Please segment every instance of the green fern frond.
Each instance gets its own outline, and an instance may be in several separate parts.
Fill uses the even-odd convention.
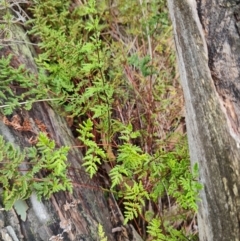
[[[72,186],[71,182],[67,177],[67,164],[66,164],[69,147],[62,147],[57,149],[54,141],[50,140],[44,133],[40,133],[37,148],[33,147],[26,148],[21,152],[19,148],[15,148],[11,143],[7,143],[4,141],[2,136],[0,136],[0,163],[2,166],[0,170],[0,182],[3,188],[3,202],[6,210],[10,209],[16,200],[21,199],[26,199],[30,196],[32,192],[36,192],[39,199],[44,196],[49,198],[52,194],[61,190],[65,190],[72,191]],[[49,174],[37,181],[35,179],[35,175],[39,173],[42,169],[48,170]],[[24,164],[22,167],[22,163],[28,161],[30,165]],[[24,165],[24,171],[22,168]]]
[[[139,203],[135,202],[134,203],[130,202],[123,202],[124,206],[124,224],[126,225],[127,223],[135,218],[137,218],[139,213],[141,213],[142,204],[141,206]]]
[[[115,167],[111,169],[109,175],[111,179],[112,184],[111,187],[112,190],[115,186],[121,184],[123,180],[123,176],[126,176],[127,177],[131,175],[130,173],[131,173],[129,169],[126,168],[122,165],[116,165]]]
[[[99,241],[107,241],[107,236],[106,238],[105,233],[101,224],[98,224],[98,231]]]
[[[166,236],[164,235],[162,230],[161,227],[161,223],[160,219],[153,218],[155,219],[152,219],[147,227],[147,233],[148,233],[152,236],[153,240],[154,241],[166,241],[168,240]]]
[[[143,153],[143,152],[140,147],[134,145],[130,143],[125,143],[119,147],[118,155],[117,158],[117,162],[120,163],[124,163],[122,164],[126,167],[124,168],[128,168],[131,170],[135,170],[139,168],[144,165],[144,163],[148,161],[149,157],[150,156],[146,153]]]
[[[78,126],[81,128],[77,130],[80,134],[79,139],[83,142],[87,149],[86,153],[83,159],[84,162],[83,165],[86,169],[87,173],[92,177],[96,173],[98,169],[98,165],[101,164],[102,161],[106,160],[106,155],[105,151],[98,146],[97,143],[92,140],[93,137],[94,139],[94,135],[92,134],[93,128],[93,122],[89,119]]]
[[[133,186],[129,186],[129,185],[125,183],[125,187],[126,189],[124,193],[124,205],[125,209],[124,214],[124,222],[125,224],[129,221],[138,216],[138,213],[141,213],[141,210],[145,203],[145,199],[149,199],[149,195],[148,193],[143,186],[141,182],[141,181],[138,183],[134,181]]]

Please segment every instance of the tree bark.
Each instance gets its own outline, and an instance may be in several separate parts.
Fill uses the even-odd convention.
[[[69,175],[72,179],[74,187],[73,194],[66,192],[60,192],[52,196],[50,200],[44,200],[40,203],[33,193],[29,200],[21,201],[21,205],[26,207],[24,216],[19,216],[14,207],[11,211],[0,211],[0,240],[8,241],[12,240],[16,241],[27,240],[35,241],[59,240],[56,236],[62,233],[65,240],[88,241],[99,240],[97,229],[99,223],[101,224],[108,240],[129,240],[130,235],[132,240],[141,240],[131,226],[123,227],[121,224],[123,220],[114,199],[109,193],[107,198],[100,187],[99,179],[91,180],[85,173],[81,166],[82,160],[82,153],[76,148],[72,148],[67,159],[70,165],[69,171]],[[50,138],[54,140],[59,147],[63,145],[72,146],[76,145],[75,140],[65,120],[61,117],[46,103],[34,103],[32,110],[28,112],[21,108],[15,111],[12,115],[18,115],[21,120],[27,120],[31,122],[31,127],[35,132],[39,132],[36,122],[37,119],[46,127]],[[11,24],[11,39],[2,39],[1,44],[0,57],[6,57],[11,53],[13,56],[12,65],[16,67],[22,64],[33,73],[37,73],[37,68],[34,61],[34,50],[22,27],[16,24]],[[30,145],[29,141],[33,134],[31,131],[20,131],[15,129],[11,126],[4,124],[3,114],[0,119],[0,134],[4,136],[4,139],[22,148]],[[119,231],[112,233],[114,227]],[[64,228],[69,231],[63,233]]]
[[[172,21],[180,75],[185,98],[187,130],[190,150],[191,164],[198,163],[200,180],[204,187],[200,194],[199,210],[198,214],[199,236],[201,241],[222,240],[220,241],[240,240],[240,174],[240,151],[240,131],[239,127],[240,109],[240,59],[239,18],[240,14],[239,1],[201,0],[168,0],[168,5]]]

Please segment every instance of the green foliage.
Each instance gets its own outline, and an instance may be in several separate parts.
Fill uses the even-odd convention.
[[[164,240],[168,241],[166,239],[166,237],[163,232],[161,228],[161,223],[160,219],[159,219],[153,218],[155,219],[152,219],[147,228],[147,232],[153,237],[153,241],[166,241]]]
[[[143,76],[146,77],[153,74],[152,72],[152,68],[150,65],[149,67],[151,59],[149,55],[148,55],[141,59],[139,59],[137,55],[132,55],[129,59],[129,64],[134,65],[134,67],[135,67],[140,70]]]
[[[138,217],[138,214],[141,213],[141,210],[144,205],[145,201],[145,199],[149,199],[149,195],[147,191],[142,184],[141,181],[139,183],[135,182],[134,181],[133,186],[129,186],[129,185],[125,183],[125,187],[126,189],[124,192],[124,204],[125,208],[124,215],[125,219],[124,222],[125,224],[129,221],[133,219],[135,218],[133,217]]]
[[[185,144],[177,146],[176,150],[169,152],[160,151],[152,156],[146,153],[142,153],[142,150],[136,146],[128,143],[124,143],[119,148],[117,159],[117,165],[111,169],[109,176],[111,177],[112,183],[112,190],[116,185],[124,186],[124,190],[118,194],[124,198],[125,212],[125,223],[137,216],[138,213],[141,213],[141,209],[144,205],[145,200],[151,200],[156,203],[160,197],[167,195],[175,198],[177,203],[184,209],[190,209],[197,211],[198,192],[203,187],[197,182],[198,170],[197,164],[195,165],[192,173],[189,167],[189,163],[188,152]],[[127,182],[133,182],[132,187],[125,183]],[[129,141],[129,137],[125,137],[126,140]]]
[[[37,79],[35,75],[26,70],[24,66],[22,65],[17,68],[13,68],[11,65],[11,61],[14,56],[10,55],[6,58],[2,57],[0,60],[0,67],[2,70],[0,74],[1,87],[0,88],[0,103],[2,106],[2,112],[6,115],[12,114],[15,109],[21,106],[25,108],[26,110],[30,110],[34,102],[47,98],[48,98],[48,94],[49,88],[45,85],[46,81],[46,74],[40,71]],[[22,91],[21,95],[17,95],[19,86]]]
[[[105,233],[101,224],[99,224],[98,227],[98,231],[99,241],[107,241],[107,237],[105,237]]]
[[[43,197],[49,198],[52,194],[62,190],[72,191],[72,186],[71,182],[67,177],[67,171],[66,158],[69,148],[67,147],[55,148],[55,143],[48,138],[45,133],[40,133],[38,139],[37,147],[31,147],[25,148],[21,152],[19,148],[15,148],[12,144],[5,142],[2,136],[0,136],[0,163],[1,167],[0,172],[0,182],[3,188],[3,202],[6,210],[10,210],[15,202],[20,199],[27,199],[35,191],[39,200]],[[44,173],[43,177],[37,177],[40,173]]]
[[[167,191],[167,195],[174,197],[181,206],[186,209],[189,208],[194,209],[192,210],[197,211],[197,196],[199,191],[203,187],[197,182],[198,172],[198,167],[196,163],[192,172],[189,167],[189,161],[186,148],[184,145],[181,150],[179,145],[175,152],[171,152],[163,153],[165,152],[156,153],[154,159],[144,164],[147,165],[146,169],[150,170],[149,180],[162,180],[160,181],[153,181],[154,185],[152,190],[151,197],[156,201],[158,197],[164,195]],[[181,161],[178,161],[180,157]]]
[[[147,227],[147,233],[151,235],[152,239],[152,241],[178,241],[195,240],[194,237],[188,237],[192,239],[188,239],[185,235],[183,235],[181,231],[178,230],[173,228],[166,222],[163,224],[160,218],[153,218],[149,223],[149,224]]]
[[[11,67],[12,56],[0,59],[1,74],[0,100],[5,114],[11,114],[15,108],[23,107],[29,110],[35,101],[51,100],[51,105],[63,115],[73,117],[79,128],[78,133],[85,152],[83,166],[92,178],[103,162],[109,162],[111,167],[109,174],[111,182],[111,190],[116,194],[116,198],[123,198],[125,223],[142,216],[147,216],[148,232],[154,240],[181,240],[184,230],[173,229],[174,218],[170,218],[164,213],[148,211],[144,215],[143,210],[146,202],[158,207],[159,200],[167,198],[170,206],[174,203],[180,212],[186,213],[190,210],[193,214],[197,209],[197,195],[201,187],[197,180],[197,165],[191,173],[186,141],[179,138],[176,145],[169,151],[167,147],[168,138],[180,123],[181,103],[181,95],[176,78],[174,51],[171,47],[171,32],[165,0],[139,1],[107,1],[90,0],[74,4],[68,0],[43,1],[35,0],[31,7],[32,18],[28,23],[29,33],[40,39],[37,62],[39,73],[34,75],[21,66],[17,68]],[[33,190],[41,197],[48,197],[55,191],[71,189],[71,185],[66,176],[66,162],[67,148],[55,148],[55,143],[41,136],[36,147],[26,149],[23,153],[11,150],[14,154],[11,160],[21,160],[3,168],[2,185],[6,187],[5,199],[9,208],[16,199],[17,194],[21,199],[27,198]],[[25,158],[29,159],[27,172],[20,175],[16,170]],[[99,229],[99,238],[105,240],[103,230]],[[43,171],[44,176],[39,179],[34,176]],[[183,214],[179,219],[184,220],[188,217]],[[19,183],[23,183],[22,187],[18,187]],[[162,215],[165,220],[158,219]],[[17,186],[19,192],[14,191]]]
[[[108,55],[109,48],[104,44],[100,38],[100,32],[103,27],[100,23],[100,19],[98,18],[94,0],[87,1],[87,4],[76,7],[73,12],[69,11],[70,5],[70,1],[58,1],[44,3],[37,0],[33,8],[34,19],[28,22],[33,26],[31,33],[39,36],[42,40],[40,47],[45,51],[38,57],[38,62],[41,67],[48,71],[49,75],[48,80],[52,93],[59,97],[59,101],[56,103],[55,107],[60,105],[64,107],[65,111],[74,116],[83,115],[90,110],[94,113],[93,118],[102,117],[108,121],[111,109],[110,105],[112,101],[111,99],[114,91],[113,87],[107,82],[103,73],[107,67],[106,62]]]
[[[112,189],[118,185],[124,186],[124,190],[118,195],[123,196],[124,200],[125,210],[124,214],[125,218],[125,223],[137,216],[138,213],[141,213],[141,209],[144,205],[145,199],[157,202],[159,198],[166,194],[176,199],[176,200],[182,208],[186,209],[190,208],[197,212],[197,204],[196,204],[198,193],[202,186],[197,182],[198,168],[196,164],[195,165],[192,173],[189,167],[188,151],[184,139],[174,151],[170,152],[160,151],[152,156],[147,153],[143,153],[142,149],[130,143],[140,134],[133,131],[130,125],[121,133],[120,139],[124,140],[123,144],[118,147],[117,165],[111,169],[109,176],[110,176],[112,183]],[[131,187],[124,182],[130,182],[133,181],[133,186]],[[145,187],[143,184],[145,181]]]
[[[97,145],[95,141],[93,141],[94,135],[92,134],[93,128],[93,122],[89,119],[85,122],[83,122],[83,126],[81,123],[80,125],[80,129],[77,130],[80,134],[79,138],[84,144],[85,145],[87,150],[85,155],[83,159],[84,161],[83,167],[84,165],[91,178],[96,173],[98,169],[97,164],[101,164],[101,160],[105,160],[106,159],[106,155],[104,151]]]

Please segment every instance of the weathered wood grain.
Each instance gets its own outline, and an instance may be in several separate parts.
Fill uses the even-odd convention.
[[[239,36],[236,24],[236,1],[234,7],[226,1],[206,0],[168,0],[169,8],[173,25],[179,68],[186,106],[186,118],[191,160],[192,164],[198,162],[200,170],[200,182],[205,186],[200,195],[198,222],[199,226],[200,241],[231,240],[240,240],[240,202],[239,191],[240,179],[239,174],[240,170],[239,133],[239,95]]]

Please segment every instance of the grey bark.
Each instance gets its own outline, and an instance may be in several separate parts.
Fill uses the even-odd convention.
[[[199,210],[198,214],[199,236],[201,241],[220,241],[240,240],[240,163],[240,131],[239,127],[240,113],[240,62],[239,15],[239,1],[199,0],[168,0],[168,5],[172,21],[180,75],[185,98],[187,131],[189,143],[191,163],[199,163],[200,181],[204,186],[200,194]]]
[[[122,221],[121,214],[114,200],[109,193],[108,197],[100,190],[100,184],[98,179],[91,180],[85,173],[81,166],[82,160],[82,153],[76,148],[72,148],[68,157],[68,161],[71,167],[69,172],[73,178],[74,186],[73,194],[65,192],[60,192],[52,196],[50,200],[44,200],[39,202],[34,194],[27,200],[20,203],[25,209],[22,216],[18,215],[15,208],[8,212],[0,210],[0,240],[9,241],[24,241],[22,240],[37,241],[58,240],[57,235],[62,233],[64,229],[69,231],[63,234],[64,240],[87,241],[100,240],[97,231],[98,224],[102,225],[108,240],[119,240],[120,236],[124,240],[129,240],[129,235],[132,235],[131,240],[137,240],[137,235],[132,227],[122,227]],[[48,133],[58,146],[66,145],[71,146],[76,145],[75,141],[65,120],[61,117],[46,103],[35,103],[32,110],[28,112],[20,108],[13,113],[17,114],[20,118],[29,120],[33,129],[39,131],[36,125],[36,119],[40,120],[47,128]],[[13,57],[12,65],[16,67],[22,64],[34,73],[37,73],[37,68],[34,61],[34,51],[22,27],[12,23],[11,27],[12,39],[1,39],[1,44],[0,57],[5,57],[11,53]],[[10,142],[22,148],[30,145],[28,140],[34,135],[31,132],[19,131],[10,126],[5,125],[1,114],[0,121],[0,134],[4,136],[5,140]],[[121,232],[112,233],[112,228],[118,228]],[[68,203],[73,205],[68,210],[65,205]]]

